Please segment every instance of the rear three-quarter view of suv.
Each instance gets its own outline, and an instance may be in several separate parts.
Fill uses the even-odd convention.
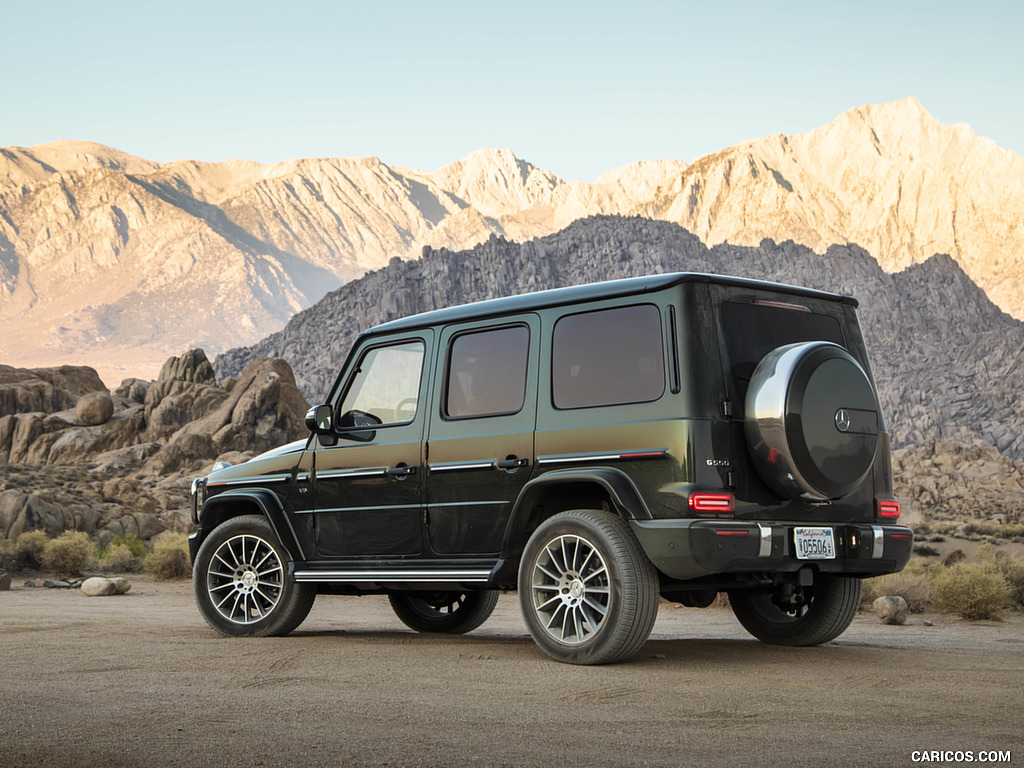
[[[660,596],[691,606],[708,606],[723,591],[742,626],[765,643],[815,645],[834,639],[848,627],[859,605],[862,578],[901,570],[911,555],[913,533],[897,522],[900,506],[892,494],[889,441],[852,298],[805,289],[719,276],[677,273],[551,290],[434,311],[373,327],[358,337],[328,396],[306,417],[311,436],[238,465],[220,468],[193,483],[193,515],[198,527],[190,540],[197,604],[209,624],[226,635],[282,635],[301,624],[318,594],[387,594],[399,619],[418,632],[471,632],[489,617],[501,590],[516,590],[528,630],[540,648],[556,660],[591,665],[625,659],[637,652],[653,630]]]

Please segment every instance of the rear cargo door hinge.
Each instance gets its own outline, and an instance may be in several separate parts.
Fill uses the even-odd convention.
[[[727,417],[731,417],[734,415],[734,411],[731,401],[726,400],[721,403],[723,416]]]

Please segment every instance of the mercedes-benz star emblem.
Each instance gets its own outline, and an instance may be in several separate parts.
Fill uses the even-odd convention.
[[[847,432],[850,428],[851,424],[851,420],[849,415],[845,409],[841,408],[835,413],[835,424],[837,429],[841,432]]]

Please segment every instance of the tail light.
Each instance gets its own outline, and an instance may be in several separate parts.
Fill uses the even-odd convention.
[[[688,498],[688,504],[690,509],[697,513],[708,514],[728,515],[735,512],[735,501],[732,493],[710,492],[693,492]]]
[[[894,522],[900,517],[900,505],[898,501],[893,499],[876,499],[876,515],[878,519],[882,521]]]

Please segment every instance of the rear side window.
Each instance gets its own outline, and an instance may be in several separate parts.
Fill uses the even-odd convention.
[[[529,345],[529,329],[525,326],[516,326],[461,334],[452,341],[449,354],[445,414],[449,418],[455,419],[514,414],[521,410],[525,401],[526,380]]]
[[[766,302],[761,303],[723,302],[721,308],[722,318],[732,375],[740,397],[744,398],[751,378],[756,367],[762,358],[777,347],[793,343],[813,341],[828,341],[846,347],[840,323],[836,318],[803,310],[795,305],[788,306]]]
[[[661,315],[654,305],[644,304],[571,315],[561,318],[554,327],[552,357],[552,397],[555,408],[568,409],[654,401],[661,397],[665,389],[665,377]]]

